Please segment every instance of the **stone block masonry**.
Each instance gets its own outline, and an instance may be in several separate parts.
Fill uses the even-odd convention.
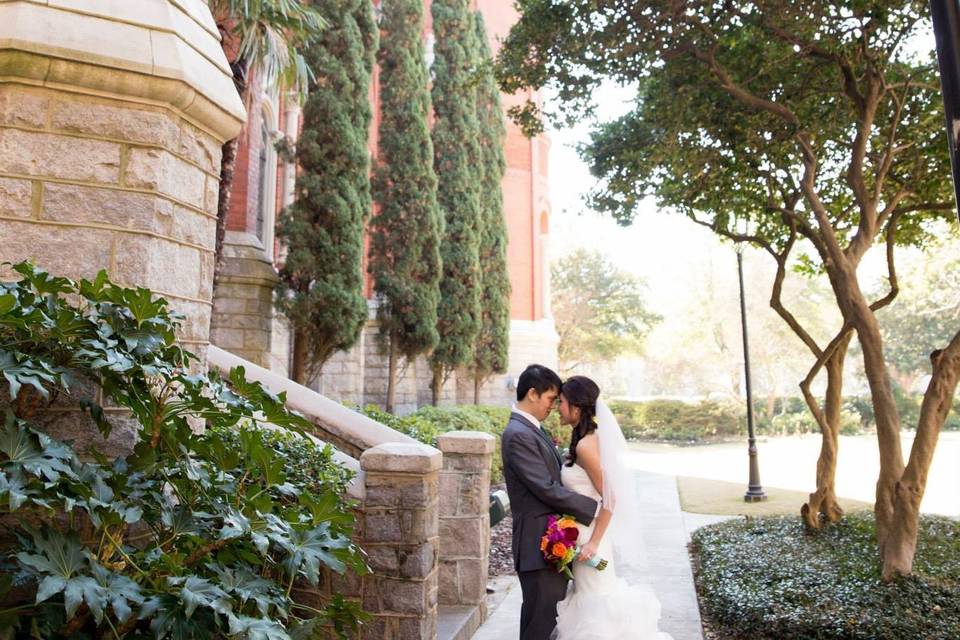
[[[365,474],[365,496],[362,546],[367,553],[373,574],[364,577],[362,607],[373,615],[373,620],[364,627],[364,640],[413,640],[435,638],[437,633],[438,579],[437,559],[441,543],[439,524],[439,478],[442,454],[434,448],[422,444],[388,443],[369,448],[360,457],[360,465]]]
[[[485,593],[488,571],[489,541],[489,506],[490,464],[496,441],[491,434],[457,431],[443,434],[438,438],[438,445],[443,454],[443,467],[440,473],[440,552],[439,565],[440,603],[444,605],[471,605],[481,607],[481,620],[485,615]]]
[[[179,339],[203,359],[209,336],[221,144],[238,134],[245,116],[207,3],[176,0],[76,0],[54,3],[11,0],[0,3],[0,238],[0,261],[32,260],[53,274],[90,279],[102,268],[121,285],[150,288],[186,316]],[[73,439],[81,449],[91,444],[114,456],[130,448],[135,426],[119,414],[110,442],[101,442],[94,424],[79,411],[51,409],[44,426],[55,437]],[[7,270],[0,277],[15,277]]]

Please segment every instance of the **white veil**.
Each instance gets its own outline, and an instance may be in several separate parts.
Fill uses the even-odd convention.
[[[646,562],[638,537],[640,530],[640,509],[635,476],[627,464],[628,446],[616,418],[603,401],[598,399],[596,403],[597,430],[603,481],[602,506],[613,514],[606,533],[610,539],[615,555],[614,562],[619,568],[618,572],[622,577],[626,572],[640,572],[645,568]]]

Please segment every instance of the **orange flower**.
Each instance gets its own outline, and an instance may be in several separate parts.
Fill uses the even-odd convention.
[[[568,517],[564,517],[557,521],[557,526],[562,529],[577,527],[575,521],[571,518]]]
[[[541,540],[540,549],[542,551],[546,550],[548,543],[548,538],[547,536],[543,536]]]
[[[566,554],[567,548],[564,544],[560,543],[554,543],[551,549],[551,553],[556,557],[561,558]]]

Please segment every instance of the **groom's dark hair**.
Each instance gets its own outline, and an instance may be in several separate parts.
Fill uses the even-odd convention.
[[[525,399],[530,389],[534,389],[539,396],[551,389],[560,390],[562,382],[557,373],[550,369],[542,365],[536,364],[531,364],[523,371],[519,377],[517,385],[517,400],[521,401]]]

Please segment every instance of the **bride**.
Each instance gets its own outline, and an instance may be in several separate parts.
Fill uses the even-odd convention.
[[[617,574],[617,569],[637,568],[642,562],[641,545],[636,544],[638,511],[634,477],[625,464],[626,443],[616,419],[599,397],[599,386],[585,376],[573,376],[562,384],[559,411],[562,422],[573,427],[567,460],[562,469],[562,484],[568,489],[595,499],[602,499],[600,513],[590,526],[578,525],[581,550],[578,559],[572,566],[574,581],[570,583],[565,599],[557,605],[557,640],[671,640],[669,635],[657,629],[661,605],[648,585],[630,585]],[[608,566],[603,570],[594,569],[585,562],[595,556],[607,560]]]

